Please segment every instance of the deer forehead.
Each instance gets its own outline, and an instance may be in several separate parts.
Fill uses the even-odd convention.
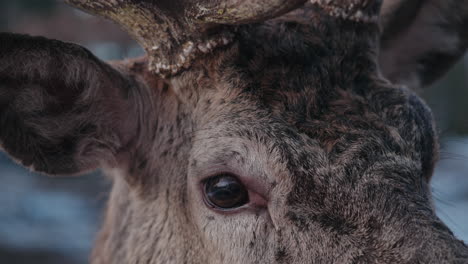
[[[250,28],[241,33],[237,43],[171,80],[169,91],[159,95],[162,106],[156,114],[160,128],[155,132],[153,151],[145,154],[154,164],[152,174],[171,174],[175,165],[182,178],[187,173],[205,178],[212,167],[241,168],[239,173],[262,178],[270,185],[279,180],[277,175],[314,174],[312,169],[327,168],[331,165],[350,166],[349,161],[364,156],[362,152],[375,153],[403,153],[408,156],[425,156],[423,163],[429,163],[434,153],[434,136],[425,130],[433,130],[431,115],[421,100],[401,87],[392,86],[378,76],[372,67],[362,67],[367,61],[354,61],[348,52],[342,52],[315,37],[305,37],[300,26],[277,33],[281,27],[262,26]],[[374,162],[370,159],[360,163],[362,168]],[[254,37],[259,34],[266,37],[259,39]],[[320,34],[309,30],[306,34]],[[418,143],[425,147],[417,148]]]
[[[432,145],[433,136],[425,130],[433,128],[430,112],[419,99],[399,88],[382,86],[376,90],[374,97],[375,102],[370,103],[363,99],[368,95],[360,95],[351,90],[328,88],[328,97],[317,99],[313,94],[318,91],[302,90],[297,87],[280,86],[278,90],[254,91],[223,84],[224,89],[216,89],[208,90],[203,94],[191,116],[195,124],[192,133],[190,161],[194,167],[215,167],[244,168],[241,173],[254,174],[260,176],[266,174],[270,183],[278,179],[271,175],[284,175],[278,171],[291,173],[312,168],[328,167],[332,164],[347,165],[351,158],[363,156],[362,151],[369,151],[373,153],[398,153],[402,155],[415,156],[430,155],[434,154],[432,149],[415,147],[406,141],[423,137],[422,145]],[[428,134],[427,138],[420,134]],[[414,120],[419,119],[420,124]]]

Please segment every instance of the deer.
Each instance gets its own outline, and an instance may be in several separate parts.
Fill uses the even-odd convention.
[[[468,249],[435,214],[429,183],[440,151],[437,130],[431,111],[416,93],[440,78],[465,52],[468,45],[468,2],[453,0],[252,0],[248,1],[130,0],[66,0],[72,6],[116,22],[139,42],[146,52],[144,57],[104,63],[80,45],[40,37],[6,33],[0,33],[0,146],[13,160],[34,171],[51,176],[76,176],[101,168],[112,182],[105,216],[90,259],[93,264],[154,263],[279,263],[468,263]]]

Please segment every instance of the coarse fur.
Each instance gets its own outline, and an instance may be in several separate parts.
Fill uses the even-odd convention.
[[[47,174],[79,174],[101,167],[114,180],[106,217],[92,257],[92,264],[149,263],[230,263],[234,264],[269,263],[468,263],[468,250],[435,215],[428,184],[438,155],[438,141],[431,113],[424,103],[407,85],[427,83],[391,77],[381,70],[387,67],[379,52],[391,52],[390,46],[380,47],[379,27],[375,24],[352,22],[317,12],[310,20],[289,16],[262,23],[238,26],[234,42],[195,62],[190,69],[169,79],[159,77],[147,69],[147,57],[110,64],[101,62],[84,49],[73,44],[14,34],[0,34],[0,146],[23,165]],[[257,195],[267,201],[267,206],[246,206],[233,212],[221,212],[206,206],[200,182],[211,176],[227,172],[236,175]],[[415,78],[424,78],[425,73],[414,70]]]

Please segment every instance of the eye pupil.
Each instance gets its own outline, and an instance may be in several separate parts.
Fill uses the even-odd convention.
[[[248,192],[239,180],[235,177],[228,174],[224,174],[213,177],[209,179],[205,182],[205,196],[208,203],[213,206],[217,208],[224,209],[231,209],[239,207],[249,202]]]

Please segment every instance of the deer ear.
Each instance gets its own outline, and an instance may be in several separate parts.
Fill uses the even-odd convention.
[[[387,78],[396,83],[406,84],[412,87],[428,86],[439,78],[464,54],[468,44],[468,1],[450,0],[385,0],[382,9],[382,22],[383,32],[381,44],[380,64],[383,73]]]
[[[112,161],[115,154],[129,142],[136,126],[132,113],[131,81],[122,74],[96,58],[87,50],[79,46],[43,38],[5,33],[0,33],[0,147],[23,165],[47,174],[79,174],[95,169],[103,163]]]

